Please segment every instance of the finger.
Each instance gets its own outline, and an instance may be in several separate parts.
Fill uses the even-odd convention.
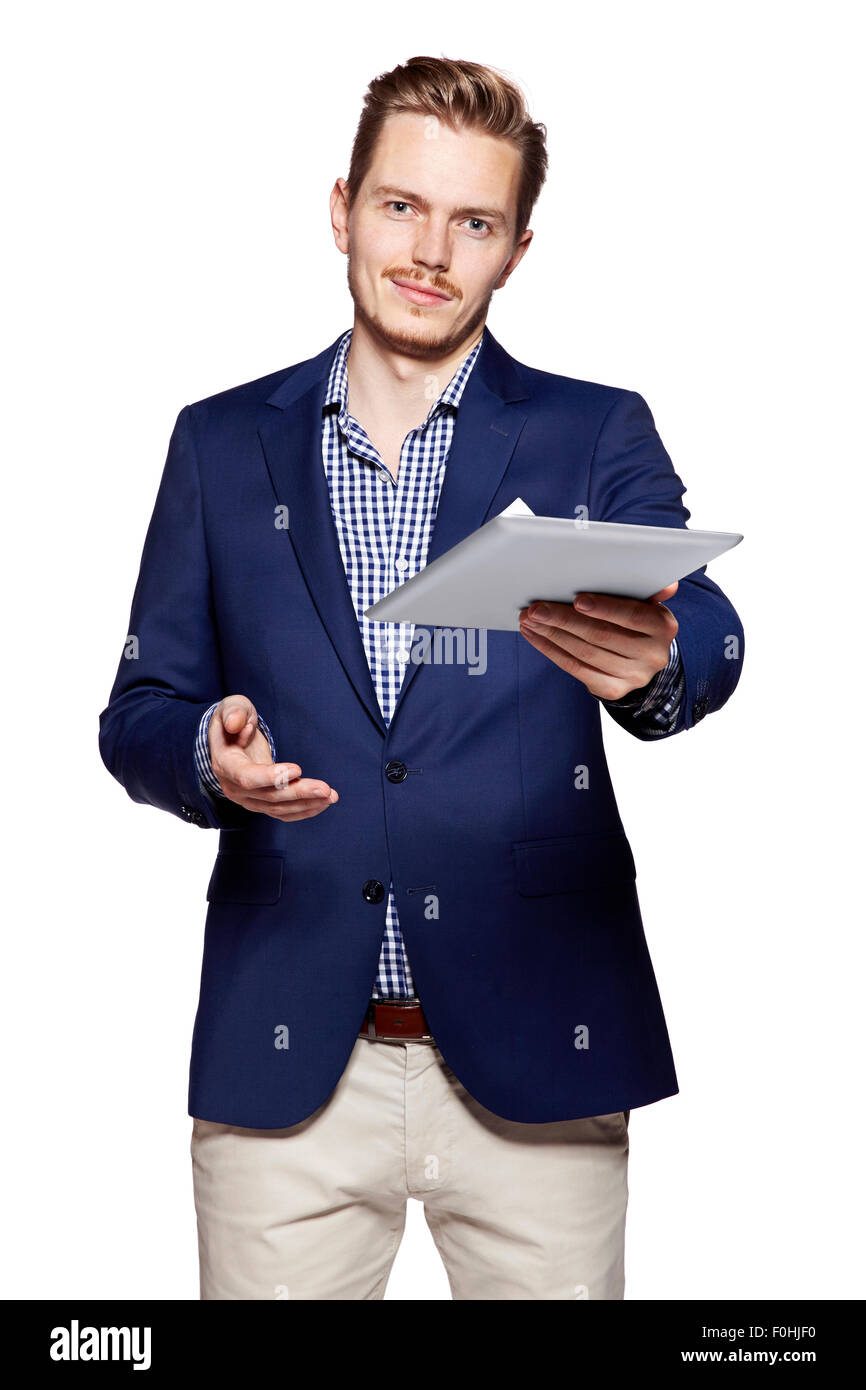
[[[281,819],[301,819],[317,815],[336,803],[340,798],[333,789],[328,797],[304,798],[293,802],[277,801],[270,801],[257,794],[238,795],[238,804],[256,813],[269,815]]]
[[[589,641],[570,628],[547,624],[539,628],[533,627],[530,623],[522,622],[521,629],[525,634],[537,633],[568,655],[587,665],[607,674],[626,679],[634,676],[636,669],[636,657],[643,657],[645,662],[650,655],[643,644],[652,643],[650,638],[623,637],[622,644],[631,643],[632,650],[627,652],[617,650],[599,643]],[[599,625],[607,629],[609,624]]]
[[[312,779],[297,779],[290,782],[277,784],[272,788],[252,788],[250,794],[269,804],[287,804],[304,801],[326,803],[339,796],[328,784]]]
[[[542,633],[558,640],[553,634],[558,630],[572,634],[576,638],[602,651],[611,653],[627,661],[645,662],[652,659],[652,649],[659,640],[642,633],[638,633],[611,622],[589,617],[576,611],[572,606],[563,604],[532,604],[526,620],[531,630],[533,625],[533,611],[539,615],[534,621],[540,623]],[[594,660],[593,652],[583,652],[584,658],[592,664]]]
[[[592,694],[602,699],[615,699],[626,693],[626,683],[619,679],[566,652],[548,637],[540,633],[526,631],[524,635],[531,645],[565,671],[580,680]]]
[[[669,632],[668,642],[675,633],[678,622],[670,610],[654,602],[601,594],[587,594],[581,593],[575,596],[574,609],[578,616],[601,622],[607,622],[631,631],[659,637]],[[590,604],[589,608],[583,607],[586,602]]]
[[[337,795],[328,784],[318,779],[300,778],[298,765],[257,764],[244,761],[226,775],[224,767],[221,780],[232,796],[250,794],[269,804],[298,802],[304,800],[319,800],[325,802]],[[291,774],[282,772],[283,767],[292,770]]]
[[[301,771],[298,765],[290,763],[255,763],[243,751],[231,744],[212,759],[214,772],[218,779],[240,790],[254,791],[286,786],[299,780]],[[326,786],[323,782],[317,786]]]
[[[258,812],[282,823],[293,823],[313,818],[328,809],[327,805],[308,810],[271,808]]]
[[[330,809],[330,803],[326,802],[317,804],[301,803],[292,806],[280,805],[260,805],[244,801],[239,803],[255,814],[265,815],[283,822],[293,822],[313,818]]]
[[[620,694],[646,685],[655,673],[667,660],[667,648],[664,654],[664,661],[660,662],[658,643],[644,637],[639,638],[641,645],[637,657],[624,657],[605,647],[600,647],[574,636],[570,631],[546,626],[540,634],[551,644],[550,655],[557,650],[579,663],[579,668],[562,661],[556,662],[574,674],[578,669],[614,678],[621,683]]]

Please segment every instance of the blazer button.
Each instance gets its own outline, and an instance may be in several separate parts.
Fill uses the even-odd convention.
[[[383,900],[385,895],[385,889],[383,884],[377,880],[369,880],[364,884],[362,892],[365,900],[370,903],[377,904]]]
[[[388,762],[385,768],[385,773],[388,780],[393,783],[399,783],[405,780],[408,774],[406,766],[400,761],[393,760]]]
[[[693,722],[696,723],[705,717],[708,707],[708,696],[703,696],[694,702],[693,711]]]

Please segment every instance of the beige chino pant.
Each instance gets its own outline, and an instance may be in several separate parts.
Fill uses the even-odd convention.
[[[454,1300],[612,1300],[624,1297],[624,1237],[627,1201],[628,1112],[543,1124],[515,1123],[492,1114],[468,1094],[432,1043],[388,1043],[359,1038],[334,1093],[311,1117],[286,1129],[260,1130],[194,1119],[191,1146],[202,1300],[381,1300],[404,1229],[407,1198],[418,1197],[447,1273]]]

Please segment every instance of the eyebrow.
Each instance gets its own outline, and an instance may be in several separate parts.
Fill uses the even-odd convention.
[[[371,197],[378,198],[386,195],[395,200],[410,202],[416,204],[425,212],[430,212],[431,205],[428,200],[419,194],[388,185],[380,185],[372,190]],[[451,209],[451,215],[463,217],[470,216],[484,219],[502,226],[507,226],[507,220],[505,216],[499,209],[466,206]]]

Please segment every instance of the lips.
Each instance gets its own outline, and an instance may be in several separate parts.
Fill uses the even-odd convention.
[[[449,302],[451,297],[442,292],[433,290],[416,282],[405,281],[396,279],[391,281],[399,295],[409,301],[421,305],[437,305]]]

